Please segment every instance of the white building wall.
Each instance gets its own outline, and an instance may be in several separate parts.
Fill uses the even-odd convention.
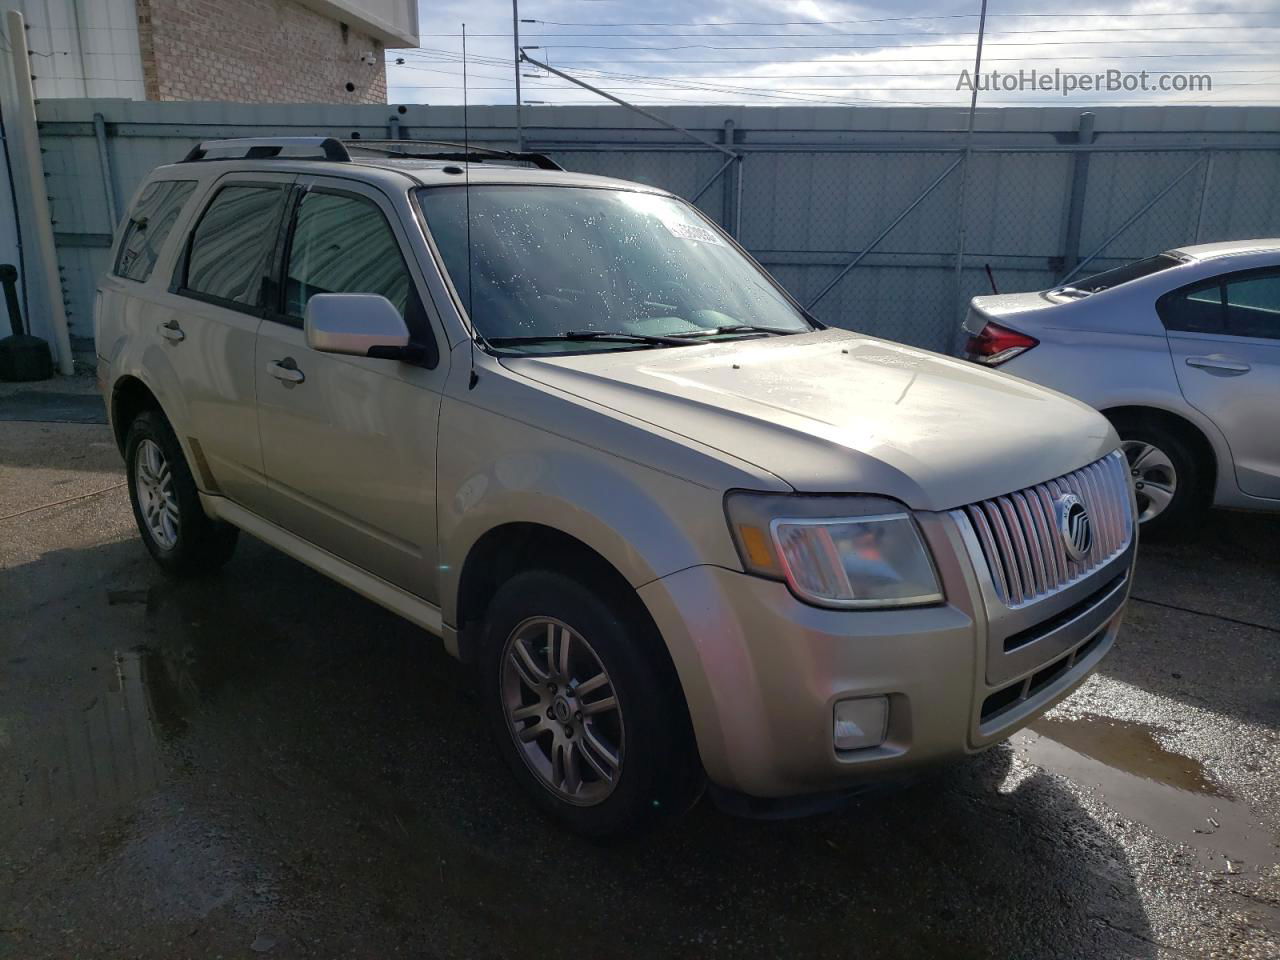
[[[27,41],[33,55],[31,60],[36,99],[95,97],[104,98],[146,99],[138,35],[137,14],[134,0],[7,0],[5,6],[22,11],[28,26]]]

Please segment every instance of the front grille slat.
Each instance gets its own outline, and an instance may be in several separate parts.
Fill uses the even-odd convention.
[[[985,501],[982,505],[993,531],[1000,554],[1000,560],[1004,568],[1009,590],[1009,603],[1021,604],[1023,600],[1022,578],[1018,569],[1012,542],[1008,529],[998,505],[991,501]]]
[[[953,513],[956,518],[968,524],[975,534],[999,599],[1008,607],[1019,607],[1064,589],[1107,563],[1130,546],[1133,530],[1127,461],[1118,450],[1104,458],[1075,471],[1028,488],[969,505]],[[1066,492],[1080,497],[1088,511],[1093,538],[1089,553],[1079,562],[1068,557],[1061,536],[1054,502]]]
[[[1032,569],[1030,554],[1024,536],[1022,527],[1009,497],[1000,497],[997,501],[1011,538],[1016,560],[1020,573],[1024,597],[1036,595],[1038,591]]]
[[[1115,506],[1115,527],[1114,532],[1115,542],[1118,546],[1124,539],[1124,517],[1127,512],[1128,496],[1127,486],[1130,481],[1127,460],[1123,460],[1119,465],[1121,469],[1117,470],[1103,471],[1107,479],[1109,494]]]
[[[966,508],[969,518],[977,533],[980,545],[997,588],[1001,596],[1010,596],[1008,584],[995,539],[990,526],[982,510],[974,505]]]
[[[1012,495],[1011,499],[1017,512],[1019,520],[1025,533],[1025,538],[1030,552],[1036,579],[1037,593],[1043,593],[1057,585],[1050,581],[1041,545],[1042,539],[1026,497],[1021,491]]]
[[[1095,465],[1084,470],[1084,480],[1090,495],[1085,502],[1099,504],[1099,535],[1095,537],[1092,552],[1095,556],[1095,561],[1110,554],[1112,547],[1112,526],[1110,514],[1111,498],[1106,495],[1100,481],[1100,471]]]
[[[1027,498],[1032,511],[1040,541],[1044,550],[1046,567],[1053,586],[1058,588],[1067,578],[1062,560],[1066,557],[1053,534],[1055,528],[1051,504],[1044,498],[1042,485],[1027,490]]]

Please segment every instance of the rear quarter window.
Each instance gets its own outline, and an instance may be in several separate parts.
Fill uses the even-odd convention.
[[[146,281],[154,268],[168,236],[196,186],[196,181],[184,180],[154,181],[146,187],[129,215],[113,269],[115,275],[139,282]]]

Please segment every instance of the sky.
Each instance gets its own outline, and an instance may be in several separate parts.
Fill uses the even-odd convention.
[[[1055,90],[984,89],[972,80],[981,1],[929,0],[913,5],[812,0],[646,0],[520,0],[520,32],[521,45],[530,56],[636,104],[711,104],[889,106],[967,106],[977,84],[979,107],[1111,104],[1280,105],[1280,0],[1229,0],[1225,2],[1142,0],[1074,4],[1056,0],[989,0],[981,71],[1089,74],[1148,71],[1147,89],[1060,92],[1065,80]],[[420,0],[420,49],[388,51],[388,97],[392,103],[462,103],[461,24],[467,24],[468,101],[477,105],[515,103],[511,3],[500,0]],[[606,102],[593,93],[526,63],[521,70],[522,101],[533,104],[597,104]],[[1186,81],[1192,89],[1159,89],[1163,77],[1166,88]],[[1186,75],[1210,76],[1211,89]],[[962,70],[969,71],[970,85],[962,85]]]

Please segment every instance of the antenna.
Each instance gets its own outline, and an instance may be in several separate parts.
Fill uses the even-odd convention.
[[[472,276],[472,254],[469,169],[470,165],[466,39],[466,23],[461,24],[462,49],[463,124],[464,132],[464,159],[463,163],[464,177],[467,262],[467,307],[470,324],[470,371],[467,390],[473,390],[479,380],[475,365],[475,346],[478,333],[475,323],[473,307],[474,298]]]

